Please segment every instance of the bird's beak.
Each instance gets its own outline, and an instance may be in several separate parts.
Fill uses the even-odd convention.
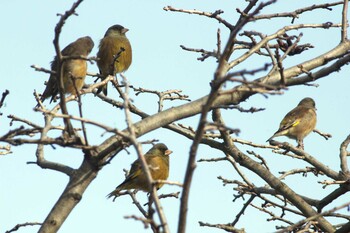
[[[166,154],[167,156],[171,154],[173,151],[169,150],[166,150],[165,152],[165,156]]]
[[[121,32],[123,33],[121,34],[124,34],[130,30],[127,28],[123,28]]]

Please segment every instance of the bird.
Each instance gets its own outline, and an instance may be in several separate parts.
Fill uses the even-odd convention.
[[[132,62],[132,50],[131,45],[125,33],[130,30],[118,24],[109,27],[104,36],[101,40],[99,45],[99,49],[97,55],[97,63],[102,81],[109,75],[115,76],[118,73],[122,73],[128,69]],[[107,84],[97,89],[97,95],[102,91],[107,97]]]
[[[169,175],[169,156],[172,152],[166,145],[162,143],[158,143],[153,146],[144,156],[149,169],[153,180],[166,180]],[[142,168],[140,161],[137,159],[132,163],[131,168],[127,176],[123,182],[115,188],[115,190],[108,194],[107,198],[115,197],[119,196],[119,192],[123,190],[127,190],[134,189],[141,190],[146,192],[150,192],[151,190],[148,184],[147,177]],[[155,185],[157,189],[161,188],[164,185],[159,183]]]
[[[76,90],[79,91],[82,89],[87,71],[87,64],[86,60],[80,59],[68,59],[63,61],[61,70],[63,79],[64,89],[63,91],[66,95],[67,93],[76,94]],[[61,51],[62,56],[83,56],[87,57],[93,48],[94,44],[93,40],[88,36],[79,38],[67,46]],[[42,102],[47,98],[51,97],[50,103],[54,100],[59,91],[59,85],[58,80],[56,74],[51,74],[47,83],[44,91],[40,98]],[[51,70],[57,72],[58,66],[58,59],[56,55],[51,64]]]
[[[289,112],[287,114],[283,119],[280,124],[279,129],[266,141],[269,141],[275,137],[282,136],[286,136],[297,141],[298,145],[297,147],[304,149],[303,139],[311,132],[315,129],[317,120],[316,110],[316,106],[315,101],[311,98],[307,97],[302,99],[296,107]]]

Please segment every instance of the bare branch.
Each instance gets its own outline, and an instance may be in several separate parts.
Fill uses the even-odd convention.
[[[159,99],[158,104],[158,112],[162,111],[163,109],[164,103],[163,105],[164,100],[172,100],[170,101],[177,100],[182,100],[189,101],[191,100],[187,98],[190,96],[180,94],[183,91],[179,90],[168,90],[160,92],[159,91],[151,90],[143,88],[138,88],[131,86],[130,87],[136,92],[135,95],[137,96],[142,93],[151,93],[157,95]]]
[[[216,33],[217,42],[212,51],[203,49],[192,49],[182,46],[186,50],[202,53],[201,61],[213,56],[217,61],[217,68],[214,72],[214,78],[210,83],[211,89],[209,94],[192,102],[177,89],[164,91],[152,90],[130,86],[124,76],[122,85],[112,76],[92,85],[88,85],[75,96],[64,97],[62,90],[62,61],[74,58],[62,56],[59,46],[59,37],[66,20],[73,14],[82,0],[78,0],[60,19],[56,26],[54,44],[59,63],[58,70],[52,71],[33,65],[35,70],[51,74],[55,73],[60,83],[60,104],[50,110],[43,106],[37,93],[33,94],[41,108],[34,110],[43,113],[45,124],[41,126],[32,121],[11,115],[11,123],[19,122],[25,125],[11,130],[0,137],[0,141],[13,145],[30,144],[37,144],[36,161],[28,163],[60,172],[69,176],[69,183],[47,217],[39,232],[56,232],[81,199],[84,192],[105,165],[127,146],[132,144],[135,148],[147,177],[147,181],[152,190],[147,204],[148,208],[143,206],[137,201],[135,193],[125,191],[120,195],[129,195],[142,216],[132,215],[126,217],[142,222],[147,227],[151,226],[154,232],[169,232],[169,226],[160,202],[161,198],[173,197],[177,198],[180,192],[161,195],[157,195],[156,184],[162,183],[182,187],[178,227],[178,233],[185,233],[186,227],[190,188],[197,162],[213,162],[224,161],[232,165],[233,172],[237,172],[239,180],[231,180],[218,176],[223,185],[233,185],[234,201],[244,199],[244,205],[231,224],[213,224],[200,222],[201,226],[215,227],[231,232],[245,232],[235,227],[248,207],[253,207],[271,216],[267,221],[276,220],[293,225],[286,214],[315,218],[303,222],[292,229],[296,231],[314,230],[328,232],[335,231],[333,223],[327,218],[328,214],[317,215],[322,209],[336,199],[343,196],[349,189],[348,147],[350,134],[340,147],[341,172],[334,171],[304,151],[289,144],[272,141],[272,145],[265,145],[235,137],[233,133],[239,134],[239,130],[225,124],[220,112],[222,108],[254,113],[264,109],[253,107],[244,110],[239,104],[256,94],[266,97],[270,94],[283,94],[291,85],[318,85],[311,82],[337,71],[350,62],[350,43],[347,39],[347,1],[314,5],[289,12],[266,15],[260,15],[261,10],[277,1],[275,0],[265,1],[249,0],[244,10],[236,9],[240,17],[236,22],[227,22],[223,17],[223,10],[217,10],[211,13],[197,10],[185,10],[165,6],[164,10],[200,15],[213,19],[227,27],[230,33],[226,43],[222,45],[220,28]],[[185,176],[183,183],[169,181],[153,180],[143,156],[141,144],[137,138],[162,127],[192,140]],[[96,94],[96,89],[110,81],[114,86],[123,101],[118,101],[103,95],[96,95],[99,99],[111,105],[110,107],[124,110],[127,128],[120,130],[83,117],[81,94],[92,93]],[[266,18],[287,17],[297,18],[305,12],[320,9],[333,10],[332,6],[343,4],[343,24],[335,24],[328,22],[321,24],[303,24],[286,26],[267,36],[260,32],[251,31],[240,34],[249,22]],[[325,53],[296,65],[287,67],[287,55],[299,54],[313,45],[307,44],[299,45],[301,36],[289,36],[285,33],[289,31],[310,28],[320,29],[337,28],[342,31],[342,40],[339,45]],[[299,174],[305,176],[310,174],[327,176],[323,182],[324,186],[335,184],[339,187],[329,193],[321,201],[295,193],[283,180],[288,176]],[[238,143],[243,148],[249,147],[270,149],[274,152],[302,160],[313,166],[309,167],[287,170],[276,176],[269,168],[268,160],[256,151],[244,151],[237,148]],[[76,169],[46,160],[43,146],[48,144],[83,150],[82,164]],[[158,95],[158,112],[151,115],[142,111],[131,102],[129,95],[130,87],[134,90],[137,96],[144,92]],[[85,129],[85,124],[95,126],[112,135],[99,145],[91,147],[88,143],[88,133]],[[199,143],[205,144],[222,152],[225,157],[196,160]],[[248,69],[242,68],[233,70],[253,55],[259,55],[268,62]],[[64,137],[53,138],[49,137],[51,130],[67,131],[71,134],[82,131],[85,140]],[[76,99],[79,105],[79,117],[70,115],[66,108],[66,103]],[[194,116],[200,118],[197,127],[180,125],[178,121]],[[164,110],[163,104],[164,100],[184,100],[189,102]],[[264,183],[262,187],[257,187],[250,179],[249,173],[259,176]],[[63,118],[66,128],[52,125],[54,118]],[[75,119],[83,127],[77,130],[69,123]],[[329,216],[350,219],[350,216],[329,213]],[[140,122],[132,122],[132,114],[141,117]],[[316,131],[327,140],[331,135]],[[242,34],[248,42],[236,39]],[[213,121],[206,119],[212,110]],[[4,149],[0,145],[0,150],[11,151],[9,146]],[[93,62],[94,58],[78,57]],[[159,216],[159,221],[154,221],[155,214]],[[92,72],[89,76],[100,77]],[[259,201],[260,206],[252,202]],[[62,114],[57,113],[62,107]],[[115,57],[121,54],[122,49]]]
[[[0,146],[0,155],[4,155],[11,154],[12,153],[11,148],[11,146],[9,145],[5,145],[7,146]]]
[[[347,207],[350,205],[350,202],[348,202],[340,206],[336,207],[324,212],[310,217],[300,221],[290,226],[285,228],[282,230],[275,232],[276,233],[282,233],[291,231],[297,227],[305,223],[318,218],[318,217],[323,216],[325,215],[336,211]]]
[[[171,6],[166,6],[168,7],[164,7],[163,10],[168,11],[178,12],[191,14],[195,14],[212,18],[216,19],[218,22],[223,24],[227,27],[231,29],[233,28],[233,25],[232,25],[222,18],[219,15],[225,12],[221,10],[217,10],[214,12],[213,13],[200,11],[196,10],[190,10],[178,9]]]
[[[153,183],[154,185],[161,184],[174,185],[176,186],[181,187],[184,185],[178,182],[165,180],[154,180]]]
[[[319,129],[315,129],[312,131],[318,134],[323,137],[323,138],[327,140],[332,137],[332,135],[328,133],[324,133],[318,130]]]
[[[12,229],[5,232],[5,233],[9,233],[19,230],[19,228],[23,227],[30,226],[42,225],[42,223],[34,222],[26,222],[28,223],[18,224],[13,228]]]
[[[135,215],[132,215],[128,216],[124,216],[125,219],[134,219],[134,220],[142,222],[144,224],[144,228],[147,229],[148,229],[149,225],[153,223],[153,220],[146,218],[142,218]]]
[[[0,100],[0,109],[3,105],[6,97],[10,92],[8,90],[5,90],[2,94],[2,96]]]
[[[339,27],[342,25],[340,24],[333,24],[329,26],[330,25],[320,24],[300,24],[298,25],[294,25],[286,26],[279,30],[273,34],[267,36],[258,43],[247,52],[238,58],[230,62],[229,65],[230,69],[235,66],[241,63],[259,50],[264,47],[265,43],[266,45],[269,40],[275,39],[283,35],[288,31],[295,30],[303,28],[316,28],[335,27]]]
[[[234,227],[229,224],[215,224],[205,223],[201,221],[199,221],[199,226],[204,227],[211,227],[225,230],[226,232],[239,233],[245,233],[245,230],[243,229],[238,229]]]
[[[323,181],[318,181],[318,183],[323,184],[323,188],[325,188],[330,185],[338,185],[347,183],[349,181],[343,180],[339,181],[331,180],[325,180]]]
[[[347,161],[349,153],[347,150],[348,146],[350,142],[350,135],[348,135],[346,139],[341,143],[340,150],[340,157],[341,167],[342,175],[349,177],[346,179],[350,179],[350,174],[348,165]]]
[[[235,226],[238,222],[241,216],[245,214],[244,213],[245,211],[255,198],[257,196],[252,195],[249,199],[243,206],[239,213],[237,214],[235,220],[230,224],[233,226]]]
[[[345,42],[346,41],[348,37],[347,35],[348,21],[347,14],[348,16],[348,0],[344,0],[343,3],[342,19],[341,36],[341,42]]]
[[[160,203],[155,184],[150,172],[149,168],[143,155],[140,143],[137,142],[135,130],[136,130],[135,126],[132,122],[131,115],[129,108],[129,104],[130,102],[128,94],[129,92],[129,85],[125,76],[121,75],[123,79],[123,81],[125,85],[125,93],[121,92],[122,97],[124,101],[124,108],[126,120],[128,128],[128,130],[130,134],[129,138],[131,143],[133,144],[137,152],[140,163],[142,167],[142,169],[146,176],[148,184],[152,187],[150,194],[151,194],[152,201],[154,202],[163,230],[164,233],[169,233],[170,231],[165,214],[162,207]]]
[[[82,103],[81,96],[76,85],[76,79],[72,77],[70,77],[74,87],[76,95],[77,95],[78,99],[78,106],[80,118],[83,118]],[[84,140],[82,140],[82,144],[87,146],[89,145],[87,135],[85,124],[85,122],[83,121],[81,121],[81,124],[84,137]]]
[[[271,145],[277,146],[288,151],[290,151],[294,153],[299,156],[303,156],[301,157],[307,162],[314,166],[317,170],[321,171],[327,176],[337,180],[339,178],[339,174],[320,162],[303,150],[295,147],[288,143],[280,143],[276,141],[272,140],[270,142]]]
[[[60,14],[60,19],[55,28],[55,36],[53,42],[56,53],[57,65],[56,75],[58,86],[59,93],[60,97],[60,105],[63,114],[68,114],[68,113],[64,96],[64,88],[62,66],[63,60],[64,62],[61,52],[59,44],[59,39],[63,26],[68,18],[73,15],[77,15],[75,11],[79,5],[84,1],[82,0],[77,0],[72,6],[70,10],[66,11],[64,15]],[[69,136],[72,137],[74,136],[74,130],[69,119],[68,118],[64,118],[64,122]]]
[[[215,51],[209,51],[202,49],[200,49],[190,48],[183,45],[180,45],[181,48],[186,51],[192,52],[201,53],[201,57],[198,57],[197,60],[201,61],[205,61],[206,59],[210,57],[214,57],[218,59],[219,58],[219,54],[218,52],[214,50]]]
[[[283,174],[278,178],[282,180],[284,179],[288,176],[298,174],[302,174],[302,176],[306,177],[307,175],[307,173],[311,173],[315,175],[316,176],[320,175],[324,175],[325,174],[312,167],[305,167],[307,168],[297,169],[291,169],[293,170],[278,172],[281,174]]]
[[[175,197],[177,200],[179,197],[180,192],[176,192],[176,193],[163,194],[159,195],[159,199],[167,198],[171,197]]]
[[[275,220],[281,221],[285,223],[290,224],[290,225],[293,224],[292,222],[287,220],[282,217],[280,217],[274,214],[273,212],[269,211],[265,208],[260,207],[253,204],[250,205],[262,212],[266,213],[272,217],[266,220],[269,221],[277,221]]]
[[[299,15],[306,12],[311,11],[318,9],[323,9],[331,11],[333,9],[329,8],[331,7],[343,4],[343,1],[337,1],[339,2],[328,3],[324,4],[314,5],[307,7],[296,9],[296,10],[291,12],[277,13],[272,14],[260,15],[255,16],[250,20],[254,21],[264,19],[269,19],[281,17],[288,17],[292,18],[292,22],[290,23],[294,23],[295,18],[299,18]]]

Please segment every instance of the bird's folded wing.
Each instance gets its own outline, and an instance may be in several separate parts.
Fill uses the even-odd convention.
[[[280,126],[279,132],[282,131],[289,129],[296,126],[300,123],[300,119],[294,119],[296,120],[286,122],[282,122],[281,127]]]

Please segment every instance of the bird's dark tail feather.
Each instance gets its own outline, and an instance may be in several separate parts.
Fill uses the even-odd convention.
[[[96,93],[97,94],[101,93],[102,91],[104,95],[107,96],[107,85],[105,85],[100,87],[99,87]]]
[[[120,189],[116,188],[115,190],[110,193],[105,197],[108,199],[114,197],[113,200],[114,201],[119,195]]]

